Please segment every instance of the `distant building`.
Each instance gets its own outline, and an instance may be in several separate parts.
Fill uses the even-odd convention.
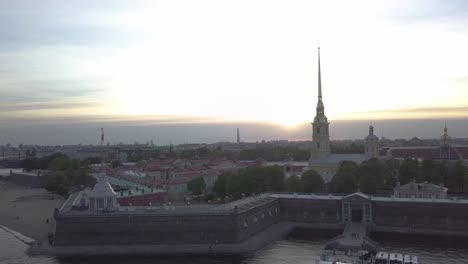
[[[443,199],[447,198],[447,194],[448,188],[443,186],[425,182],[421,183],[410,182],[410,183],[403,185],[397,185],[394,190],[394,196],[400,198],[416,198]]]
[[[404,159],[409,158],[421,159],[442,160],[452,161],[461,160],[468,161],[468,145],[452,145],[451,138],[448,134],[448,130],[446,126],[440,140],[439,146],[417,146],[397,147],[393,147],[383,148],[380,154],[386,158]]]

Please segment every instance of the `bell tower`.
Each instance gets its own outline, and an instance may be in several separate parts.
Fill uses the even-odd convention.
[[[378,158],[379,156],[379,140],[377,136],[375,135],[374,134],[374,128],[371,124],[369,127],[369,133],[368,135],[365,139],[364,148],[365,146],[365,154],[367,158]]]
[[[329,133],[329,123],[325,115],[324,110],[324,105],[322,99],[321,75],[320,60],[320,46],[318,49],[318,100],[316,110],[316,115],[312,123],[312,137],[311,160],[318,159],[326,157],[330,154]]]

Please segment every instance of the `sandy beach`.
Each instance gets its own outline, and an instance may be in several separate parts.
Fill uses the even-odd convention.
[[[53,232],[55,223],[53,216],[54,208],[60,208],[65,199],[49,194],[45,189],[37,188],[30,188],[9,183],[10,182],[0,181],[0,224],[29,237],[39,240],[46,240],[49,233]]]

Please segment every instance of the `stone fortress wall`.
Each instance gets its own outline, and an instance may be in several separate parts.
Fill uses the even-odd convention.
[[[219,244],[237,244],[247,240],[267,229],[275,228],[279,223],[291,223],[298,226],[304,224],[319,228],[326,223],[342,229],[348,221],[366,221],[370,228],[378,231],[453,234],[468,236],[468,200],[392,198],[388,197],[372,197],[358,193],[346,196],[318,195],[304,195],[282,194],[251,197],[223,205],[213,206],[208,209],[185,211],[180,209],[170,210],[160,210],[156,212],[137,211],[133,212],[67,212],[64,208],[56,211],[55,218],[57,222],[54,245],[59,246],[98,245],[132,245]],[[360,204],[370,204],[371,210],[369,218],[354,215],[362,212],[354,210],[348,218],[344,219],[343,215],[345,202],[353,203],[352,207],[360,209]]]
[[[227,244],[241,242],[280,221],[280,210],[278,198],[259,197],[251,201],[247,198],[240,202],[218,208],[185,210],[181,209],[160,209],[154,212],[144,211],[112,212],[107,213],[99,212],[86,212],[72,213],[56,211],[54,216],[56,220],[56,230],[54,242],[55,246],[102,245],[134,245],[157,244]]]

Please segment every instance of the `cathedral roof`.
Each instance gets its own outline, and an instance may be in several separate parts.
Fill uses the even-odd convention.
[[[363,162],[368,159],[365,154],[331,154],[326,157],[317,159],[312,159],[310,160],[310,164],[339,164],[344,161],[351,161],[355,162],[359,164]]]

